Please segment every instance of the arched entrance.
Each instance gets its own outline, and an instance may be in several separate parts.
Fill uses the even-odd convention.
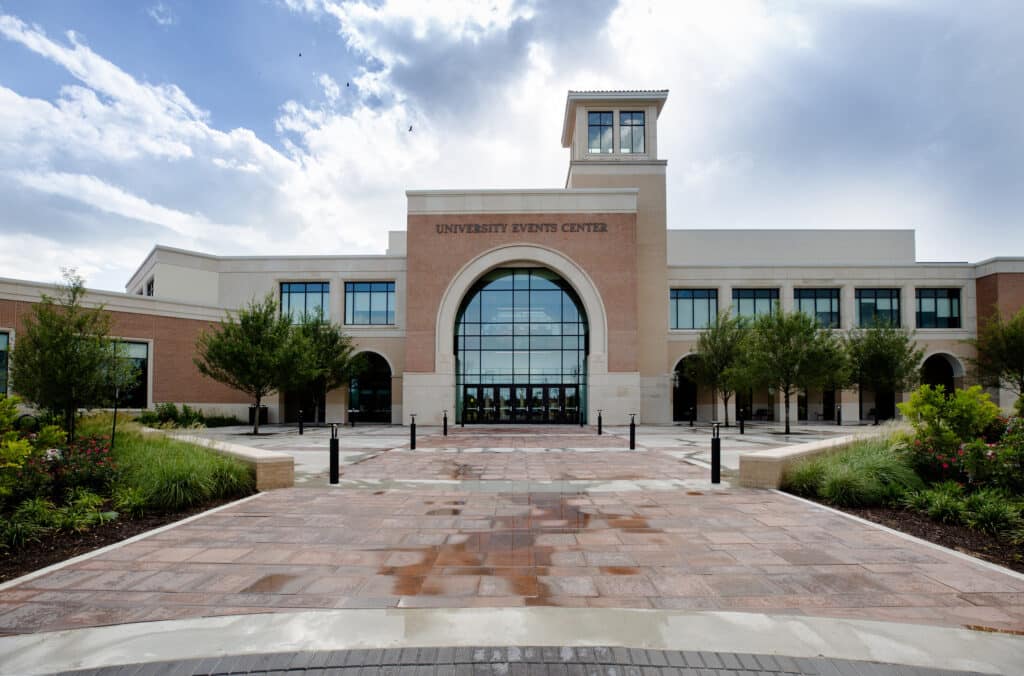
[[[578,423],[586,421],[586,376],[588,345],[588,323],[586,313],[575,291],[564,279],[548,268],[498,268],[486,274],[473,285],[462,300],[455,323],[456,421],[468,423]]]
[[[673,421],[688,421],[697,417],[698,397],[698,384],[690,378],[687,372],[687,359],[693,356],[681,358],[674,369],[673,378]]]
[[[349,391],[349,416],[355,416],[356,422],[390,423],[392,415],[391,398],[392,371],[385,357],[373,352],[363,352],[360,356],[366,360],[366,368],[356,377],[351,379]]]
[[[957,358],[944,353],[936,353],[925,359],[921,369],[921,383],[944,388],[948,397],[957,386],[958,377],[962,376],[962,366]]]

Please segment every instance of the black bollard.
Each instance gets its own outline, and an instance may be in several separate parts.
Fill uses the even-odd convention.
[[[635,450],[636,446],[636,437],[635,414],[631,413],[630,432],[630,450]]]
[[[720,484],[721,460],[721,440],[719,434],[719,423],[713,423],[713,436],[711,442],[711,480],[712,484]]]
[[[330,454],[330,484],[339,484],[339,441],[337,437],[337,424],[333,423],[331,425]]]
[[[443,436],[448,436],[448,425],[447,408],[443,412]]]
[[[602,409],[598,409],[598,435],[603,435],[603,428]]]
[[[744,423],[745,419],[744,410],[741,408],[739,412],[739,432],[742,436],[745,431]]]
[[[350,427],[354,428],[356,423],[355,417],[356,417],[356,409],[349,409],[349,421]]]
[[[836,405],[836,421],[837,425],[842,426],[842,412],[841,405]]]
[[[695,418],[695,409],[696,408],[692,407],[689,410],[690,415],[689,418],[689,426],[692,427],[694,426]]]
[[[410,430],[410,450],[416,450],[416,433],[415,414],[410,414],[411,419]]]
[[[304,435],[304,425],[303,410],[299,408],[299,435]]]

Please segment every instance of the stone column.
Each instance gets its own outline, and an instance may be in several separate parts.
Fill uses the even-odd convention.
[[[841,407],[842,425],[856,425],[859,421],[859,386],[853,385],[849,389],[837,390],[837,404]]]

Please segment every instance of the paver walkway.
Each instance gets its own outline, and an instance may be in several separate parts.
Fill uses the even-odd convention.
[[[275,491],[0,592],[0,633],[21,633],[139,621],[320,608],[451,607],[547,605],[563,606],[716,609],[888,620],[1024,631],[1024,581],[772,492],[740,489],[506,494],[454,491],[442,486],[434,490],[291,489]]]

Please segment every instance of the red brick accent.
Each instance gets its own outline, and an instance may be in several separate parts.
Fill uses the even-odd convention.
[[[154,340],[150,357],[153,369],[153,402],[242,403],[249,402],[247,396],[201,375],[193,362],[196,341],[203,330],[217,323],[145,314],[110,311],[112,318],[111,335],[129,338]],[[0,299],[0,326],[13,327],[15,331],[15,350],[19,334],[24,330],[23,318],[31,311],[32,303]]]
[[[464,265],[481,254],[498,246],[514,244],[536,245],[558,250],[581,266],[593,280],[608,312],[608,371],[628,372],[637,370],[637,272],[636,215],[618,213],[532,214],[507,214],[409,215],[407,237],[407,315],[406,370],[412,372],[434,372],[435,328],[441,299],[450,282]],[[446,224],[556,224],[556,231],[535,233],[511,231],[464,234],[438,234],[435,225]],[[607,223],[607,232],[595,233],[563,231],[562,223]]]
[[[1024,273],[996,273],[976,279],[976,289],[979,320],[983,320],[997,309],[1005,317],[1012,316],[1024,308]]]

